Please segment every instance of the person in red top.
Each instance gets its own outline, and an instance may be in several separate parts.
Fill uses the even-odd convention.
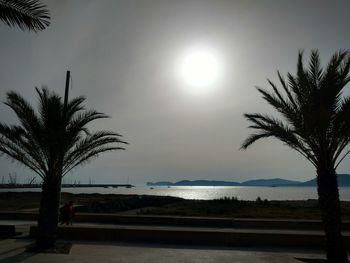
[[[72,225],[73,218],[75,214],[74,207],[74,203],[73,201],[69,201],[71,202],[65,204],[64,206],[60,208],[60,220],[59,220],[61,225],[65,224],[66,225]]]

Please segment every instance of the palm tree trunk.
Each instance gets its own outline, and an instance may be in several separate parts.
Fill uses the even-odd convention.
[[[55,246],[58,221],[59,213],[60,197],[61,189],[61,174],[55,174],[53,173],[47,176],[43,182],[38,222],[38,229],[36,243],[39,248],[50,248]]]
[[[321,212],[325,230],[326,240],[327,258],[328,262],[337,263],[348,263],[347,255],[342,236],[341,231],[341,216],[340,203],[337,179],[336,173],[334,168],[322,168],[317,168],[317,178],[318,188],[319,204]]]

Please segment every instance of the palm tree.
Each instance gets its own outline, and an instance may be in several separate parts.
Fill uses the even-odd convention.
[[[9,26],[18,26],[20,29],[33,31],[35,32],[43,30],[50,25],[50,16],[49,12],[44,4],[37,0],[0,0],[0,18],[3,22]]]
[[[250,128],[256,130],[242,144],[243,150],[259,139],[271,137],[276,138],[305,157],[315,168],[317,173],[318,199],[326,236],[327,258],[329,262],[335,262],[339,263],[348,262],[341,232],[341,213],[336,170],[338,166],[350,152],[346,148],[350,141],[350,97],[345,97],[341,94],[350,80],[350,54],[346,51],[340,51],[334,54],[325,69],[321,67],[318,50],[312,50],[309,65],[306,69],[303,64],[302,52],[299,52],[296,76],[288,73],[287,81],[278,73],[283,92],[272,82],[268,80],[272,88],[272,92],[257,88],[265,100],[281,114],[281,119],[258,113],[243,115],[251,124]]]
[[[24,165],[41,177],[43,181],[38,223],[38,234],[36,243],[38,247],[43,248],[53,247],[55,245],[62,177],[79,165],[85,164],[103,152],[115,150],[125,150],[118,144],[127,144],[120,139],[121,135],[116,133],[105,131],[91,132],[86,125],[95,120],[107,118],[105,114],[92,110],[86,110],[82,104],[86,98],[78,97],[69,101],[65,107],[60,97],[44,87],[42,90],[36,89],[39,96],[39,105],[37,113],[27,101],[16,92],[8,92],[5,104],[11,108],[18,117],[19,125],[10,125],[0,124],[0,152],[14,160]]]

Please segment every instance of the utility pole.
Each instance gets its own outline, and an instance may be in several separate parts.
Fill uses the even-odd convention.
[[[70,77],[70,71],[67,71],[66,76],[65,94],[64,95],[64,111],[66,110],[68,102],[69,85]]]
[[[70,75],[70,71],[68,70],[66,74],[66,81],[64,98],[64,102],[62,116],[63,114],[63,119],[66,119],[66,112],[68,101],[69,87]],[[61,196],[62,178],[62,174],[59,179],[59,193],[58,202],[60,205],[61,200]],[[64,157],[64,149],[65,148],[61,148],[61,152],[60,161],[61,167],[63,167]],[[62,134],[63,132],[62,145],[64,147],[65,147],[65,137],[66,127],[63,127]]]

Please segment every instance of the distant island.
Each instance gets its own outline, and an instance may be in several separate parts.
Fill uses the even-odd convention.
[[[242,182],[243,183],[225,181],[211,180],[184,180],[173,183],[168,181],[152,182],[147,182],[146,185],[149,186],[266,186],[270,187],[281,186],[294,186],[298,187],[315,186],[317,185],[316,178],[305,182],[288,180],[279,178],[275,178],[273,179],[262,179],[250,180]],[[345,187],[350,186],[350,174],[338,174],[338,186]]]

